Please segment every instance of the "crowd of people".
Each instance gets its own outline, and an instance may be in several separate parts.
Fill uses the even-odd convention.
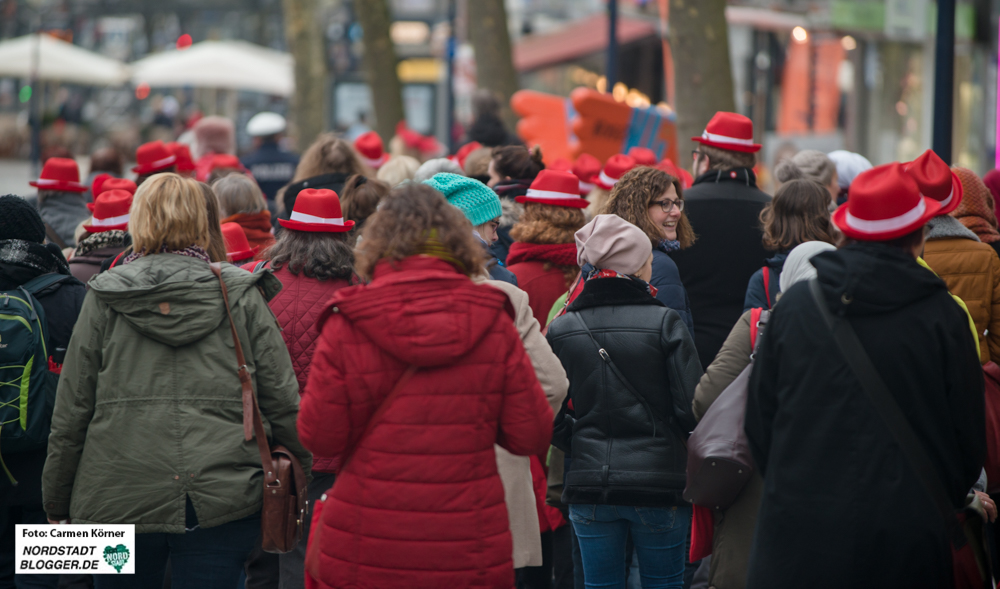
[[[694,140],[691,171],[640,147],[602,161],[588,154],[552,161],[489,124],[453,155],[401,125],[388,146],[372,131],[352,141],[324,133],[298,157],[280,147],[286,121],[276,113],[260,113],[248,123],[256,151],[238,159],[231,120],[207,116],[194,128],[194,144],[151,142],[137,148],[133,176],[94,169],[84,183],[73,158],[47,159],[31,195],[0,196],[0,466],[0,587],[205,588],[489,587],[534,588],[989,587],[996,508],[989,493],[1000,488],[994,392],[1000,395],[1000,233],[997,228],[998,180],[948,165],[930,150],[911,162],[873,166],[857,153],[802,151],[780,163],[773,197],[758,188],[752,121],[720,111]],[[14,524],[135,524],[135,575],[15,575]],[[299,516],[300,540],[279,553],[261,533],[263,496],[272,480],[254,437],[261,434],[300,464],[309,508]],[[739,481],[708,474],[702,440],[728,418]],[[263,428],[251,432],[248,406],[259,407]],[[964,509],[964,541],[957,539],[955,513]]]

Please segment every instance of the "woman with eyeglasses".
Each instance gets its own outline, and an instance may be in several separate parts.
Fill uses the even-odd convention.
[[[650,284],[656,288],[656,298],[668,307],[677,311],[693,335],[693,324],[687,292],[682,283],[677,267],[667,253],[690,247],[695,241],[694,231],[684,212],[683,190],[679,179],[655,168],[649,167],[638,167],[627,172],[614,187],[602,213],[616,215],[640,228],[650,240],[653,258]]]

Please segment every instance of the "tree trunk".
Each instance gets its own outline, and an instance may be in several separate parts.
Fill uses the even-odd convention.
[[[291,116],[299,150],[304,151],[319,135],[327,130],[326,112],[327,72],[323,39],[315,16],[318,10],[317,0],[283,0],[283,8],[287,43],[294,59],[295,91],[291,101]]]
[[[510,107],[509,101],[512,94],[520,89],[517,73],[514,67],[506,14],[504,0],[470,0],[467,5],[468,15],[468,34],[474,48],[476,64],[478,86],[493,91],[501,99],[503,119],[512,130],[518,119]]]
[[[727,23],[725,19],[726,0],[670,0],[670,24],[671,42],[675,71],[675,87],[678,139],[682,147],[688,146],[689,137],[701,135],[706,124],[717,111],[735,111],[734,92],[729,50]],[[685,149],[678,149],[679,153],[685,153]]]
[[[402,97],[401,83],[398,76],[395,48],[390,36],[391,14],[386,0],[361,0],[354,3],[359,21],[363,29],[364,61],[375,110],[376,130],[387,145],[395,133],[396,124],[405,119]]]

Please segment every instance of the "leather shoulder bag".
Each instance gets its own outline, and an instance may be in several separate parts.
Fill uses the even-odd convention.
[[[210,268],[219,280],[223,298],[232,333],[238,366],[237,371],[242,390],[243,420],[244,437],[247,442],[255,437],[260,455],[264,475],[261,520],[261,540],[263,551],[273,553],[286,553],[294,550],[302,536],[304,519],[308,510],[307,481],[300,463],[293,453],[281,445],[269,446],[244,354],[231,313],[226,285],[222,277],[220,263],[211,263]]]

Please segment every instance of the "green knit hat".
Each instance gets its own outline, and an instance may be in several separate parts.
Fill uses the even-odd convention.
[[[482,225],[502,215],[501,203],[496,193],[480,181],[456,174],[448,173],[438,173],[423,183],[441,192],[449,203],[460,209],[475,227]]]

